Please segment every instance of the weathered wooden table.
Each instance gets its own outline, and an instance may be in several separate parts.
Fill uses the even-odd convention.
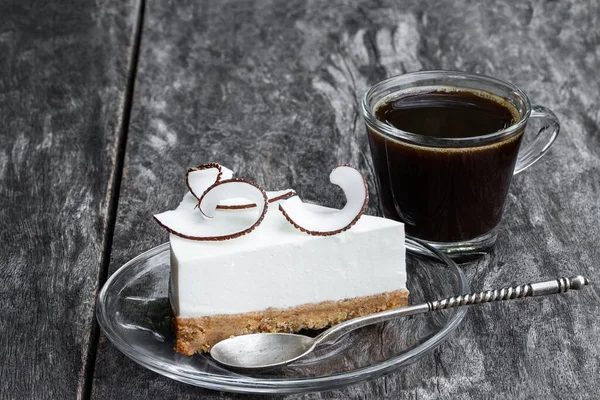
[[[308,199],[334,205],[340,197],[325,190],[325,172],[342,161],[356,165],[374,182],[358,101],[367,88],[384,77],[422,69],[457,69],[497,76],[521,86],[535,102],[553,108],[562,122],[562,133],[547,157],[514,180],[496,251],[464,267],[474,289],[582,273],[593,285],[581,293],[473,308],[452,338],[428,357],[386,377],[334,391],[289,396],[285,399],[404,398],[600,398],[600,309],[597,285],[600,280],[600,11],[597,1],[452,1],[192,1],[103,0],[92,2],[28,2],[0,1],[0,295],[0,399],[50,399],[245,398],[184,385],[143,369],[116,350],[99,331],[94,314],[95,297],[108,276],[132,257],[167,240],[167,234],[153,222],[150,215],[176,206],[183,192],[182,175],[189,166],[209,161],[219,162],[264,185],[296,188]],[[374,190],[369,213],[379,214]]]

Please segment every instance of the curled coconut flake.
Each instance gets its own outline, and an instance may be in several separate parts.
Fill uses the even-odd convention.
[[[236,210],[247,209],[251,208],[256,207],[255,203],[248,202],[248,200],[241,198],[231,198],[220,201],[218,205],[217,204],[217,209],[222,210]],[[279,201],[284,200],[296,195],[295,191],[291,189],[285,189],[287,190],[273,191],[267,191],[266,193],[269,203],[273,203]]]
[[[173,234],[188,239],[200,241],[219,241],[237,238],[254,230],[263,220],[267,211],[268,204],[266,194],[262,188],[254,183],[240,179],[230,179],[217,182],[208,188],[202,195],[199,204],[192,194],[187,194],[177,209],[154,215],[154,219],[163,227]],[[230,197],[243,198],[253,202],[259,205],[250,212],[244,212],[242,216],[238,213],[220,213],[214,218],[207,218],[202,215],[216,216],[216,206],[222,198]],[[199,205],[202,213],[194,208]]]
[[[233,175],[233,172],[227,168],[215,163],[210,163],[197,166],[189,169],[186,174],[186,184],[193,196],[199,199],[202,194],[213,184],[223,180],[231,179]]]
[[[235,198],[243,199],[244,202],[251,204],[258,204],[259,213],[266,213],[268,202],[267,194],[260,186],[253,182],[237,178],[221,181],[216,183],[206,190],[199,201],[198,207],[202,213],[208,218],[213,218],[217,210],[219,204],[225,200]]]
[[[334,169],[330,175],[330,182],[339,186],[343,190],[347,200],[346,205],[340,210],[329,210],[325,211],[316,209],[312,205],[304,203],[296,196],[284,201],[279,204],[279,209],[290,223],[298,229],[310,235],[329,236],[345,231],[354,225],[359,219],[367,207],[369,197],[367,184],[363,175],[355,168],[349,165],[343,164]]]

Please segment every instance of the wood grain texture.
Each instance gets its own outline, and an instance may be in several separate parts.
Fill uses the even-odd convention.
[[[86,369],[93,337],[93,308],[105,238],[109,192],[114,176],[116,145],[127,80],[127,71],[137,10],[136,1],[58,2],[33,2],[9,1],[0,4],[0,213],[0,399],[63,399],[83,396]]]
[[[289,1],[152,2],[148,3],[113,253],[111,272],[139,253],[167,240],[167,234],[151,220],[151,214],[175,207],[185,190],[183,175],[189,166],[210,161],[220,162],[270,189],[293,187],[304,198],[335,206],[341,204],[340,194],[326,183],[328,171],[339,162],[356,164],[374,183],[358,101],[369,86],[385,77],[421,69],[457,69],[496,76],[516,83],[537,103],[550,107],[560,118],[564,132],[544,159],[514,179],[496,250],[479,261],[464,266],[475,290],[578,273],[588,276],[593,286],[578,294],[474,307],[452,339],[418,363],[379,379],[334,391],[268,398],[303,399],[367,399],[596,398],[600,355],[599,295],[595,282],[599,282],[600,236],[600,81],[597,68],[600,64],[599,7],[595,1],[524,1],[515,6],[506,0],[437,2],[433,1],[323,2],[293,0]],[[94,377],[93,398],[248,398],[191,387],[149,372],[126,358],[102,337]],[[377,197],[372,183],[369,213],[378,214]]]

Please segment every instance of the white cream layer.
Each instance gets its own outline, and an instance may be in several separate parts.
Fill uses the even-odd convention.
[[[364,215],[350,230],[331,236],[311,236],[296,229],[286,220],[278,209],[277,203],[269,204],[269,210],[263,222],[252,232],[239,238],[218,242],[194,241],[171,235],[171,267],[170,300],[175,313],[181,317],[198,317],[219,314],[233,314],[264,310],[269,307],[284,308],[310,303],[372,295],[406,288],[404,225],[396,221]],[[248,218],[256,211],[250,210],[218,211],[216,218],[228,218],[233,225],[236,220]],[[179,207],[195,207],[197,200],[188,193]],[[314,206],[316,210],[329,210],[323,207]]]

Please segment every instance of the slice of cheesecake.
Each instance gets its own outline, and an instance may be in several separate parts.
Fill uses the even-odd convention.
[[[348,230],[331,236],[314,236],[303,233],[289,223],[274,202],[270,204],[262,222],[251,233],[231,240],[213,241],[194,241],[174,235],[170,235],[171,255],[170,300],[174,316],[173,322],[176,338],[176,351],[188,355],[209,350],[215,343],[231,336],[261,332],[292,332],[304,329],[319,329],[352,318],[405,305],[407,301],[404,236],[403,223],[371,216],[363,216]],[[235,225],[254,218],[254,210],[218,210],[220,219]],[[198,204],[197,198],[188,193],[176,210],[193,210]],[[310,211],[327,213],[332,209],[308,204]]]

